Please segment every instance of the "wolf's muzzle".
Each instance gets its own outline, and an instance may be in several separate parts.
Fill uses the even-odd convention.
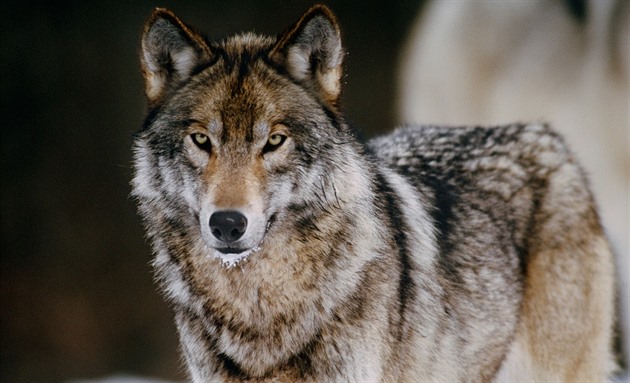
[[[219,240],[227,244],[232,243],[236,241],[243,236],[247,228],[247,218],[242,214],[236,211],[218,211],[211,215],[209,222],[211,233]]]

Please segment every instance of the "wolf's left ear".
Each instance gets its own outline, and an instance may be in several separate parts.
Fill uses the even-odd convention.
[[[289,75],[300,82],[314,87],[323,100],[335,105],[341,92],[342,63],[344,54],[341,43],[340,29],[334,15],[330,9],[323,5],[316,5],[305,13],[297,23],[281,35],[270,53],[270,58],[281,66],[285,67]]]
[[[167,91],[189,78],[193,70],[204,63],[210,61],[212,54],[210,49],[202,36],[195,32],[170,11],[162,8],[156,8],[145,24],[142,40],[141,62],[145,83],[145,92],[150,103],[157,103]]]

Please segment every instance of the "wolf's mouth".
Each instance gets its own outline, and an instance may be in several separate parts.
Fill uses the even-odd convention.
[[[224,254],[237,254],[242,253],[248,250],[249,249],[239,248],[233,248],[227,247],[225,248],[218,248],[214,249]]]

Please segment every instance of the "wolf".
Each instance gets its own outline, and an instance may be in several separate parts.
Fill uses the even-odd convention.
[[[212,43],[168,10],[156,9],[145,24],[141,44],[141,63],[148,105],[146,120],[134,140],[133,194],[153,248],[155,276],[173,310],[185,362],[193,382],[379,382],[604,381],[614,366],[610,348],[613,317],[614,282],[611,255],[585,175],[561,137],[545,124],[514,124],[490,127],[407,126],[366,142],[345,121],[341,107],[344,50],[336,17],[326,6],[316,5],[276,38],[245,33]]]

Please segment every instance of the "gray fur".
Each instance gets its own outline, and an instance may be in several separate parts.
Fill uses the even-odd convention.
[[[490,128],[408,127],[363,145],[345,123],[338,108],[341,57],[336,20],[327,8],[316,5],[278,39],[241,35],[210,45],[166,10],[158,10],[148,21],[144,36],[153,39],[154,27],[168,21],[202,51],[189,78],[168,82],[160,96],[151,98],[149,115],[135,142],[133,192],[155,251],[155,271],[167,298],[173,306],[184,357],[193,381],[310,382],[389,382],[604,379],[611,366],[609,348],[612,317],[612,278],[610,255],[584,176],[560,137],[546,126],[522,124]],[[247,217],[247,231],[232,243],[225,243],[208,229],[208,217],[220,211],[237,211]],[[294,49],[308,55],[309,70],[295,70]],[[145,73],[162,69],[146,68],[146,63],[169,45],[155,49],[144,43]],[[317,35],[311,47],[306,37]]]

